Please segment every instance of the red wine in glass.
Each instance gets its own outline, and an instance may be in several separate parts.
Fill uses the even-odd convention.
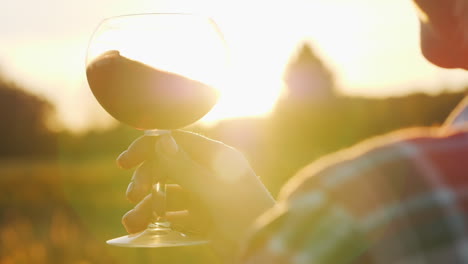
[[[205,84],[174,73],[163,71],[149,66],[143,63],[121,56],[118,51],[113,50],[104,53],[89,64],[86,70],[89,85],[94,95],[103,108],[116,119],[138,129],[173,129],[186,126],[200,119],[213,107],[219,95],[215,89]]]

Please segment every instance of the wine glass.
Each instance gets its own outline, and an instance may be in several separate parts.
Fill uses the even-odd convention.
[[[190,14],[168,13],[153,13],[118,16],[103,20],[94,33],[89,44],[86,63],[86,72],[89,85],[94,95],[103,108],[116,119],[137,129],[144,130],[146,136],[158,136],[162,134],[170,134],[171,129],[181,128],[193,123],[203,117],[216,103],[218,96],[217,88],[223,78],[227,64],[227,49],[223,38],[215,23],[208,17]],[[174,230],[165,217],[165,206],[166,200],[165,179],[160,177],[153,179],[152,196],[153,218],[147,229],[140,233],[112,239],[106,242],[112,245],[131,247],[166,247],[195,245],[207,243],[205,239]]]

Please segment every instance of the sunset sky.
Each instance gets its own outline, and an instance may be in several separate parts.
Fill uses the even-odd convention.
[[[412,91],[438,92],[441,88],[458,89],[468,83],[468,74],[460,70],[443,70],[429,64],[420,53],[418,45],[418,26],[415,11],[410,0],[310,0],[266,1],[244,0],[231,1],[219,0],[99,0],[63,1],[51,0],[36,1],[28,0],[16,0],[3,2],[0,11],[0,74],[51,101],[56,105],[59,119],[67,128],[78,131],[93,127],[106,126],[114,121],[97,104],[88,88],[85,75],[85,58],[88,40],[99,22],[106,17],[133,13],[154,12],[188,12],[211,16],[219,25],[231,50],[232,66],[232,78],[219,103],[207,118],[212,120],[227,117],[265,114],[272,108],[281,88],[281,77],[285,64],[303,40],[309,42],[336,75],[339,87],[343,93],[373,96],[399,95]]]

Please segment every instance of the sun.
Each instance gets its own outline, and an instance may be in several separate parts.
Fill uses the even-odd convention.
[[[238,61],[231,60],[231,51],[217,27],[211,20],[203,17],[184,15],[175,15],[175,17],[168,16],[160,20],[154,18],[150,16],[134,20],[127,24],[123,16],[122,21],[118,19],[102,31],[95,32],[88,54],[88,64],[101,54],[110,50],[118,50],[122,56],[141,62],[157,69],[178,74],[204,83],[217,89],[220,95],[219,101],[212,111],[204,118],[202,122],[211,122],[232,117],[261,115],[269,112],[279,89],[278,81],[271,76],[278,76],[277,72],[272,74],[272,68],[268,60],[259,66],[258,62],[249,64],[248,60]],[[239,51],[245,56],[249,56],[254,50],[247,49]]]

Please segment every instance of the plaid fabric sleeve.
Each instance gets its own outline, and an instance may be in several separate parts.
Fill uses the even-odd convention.
[[[468,245],[465,214],[468,206],[468,132],[462,132],[444,136],[437,136],[424,131],[404,132],[404,139],[398,134],[385,137],[324,159],[304,169],[286,186],[276,207],[259,219],[256,230],[243,254],[242,263],[433,263],[468,263]]]

